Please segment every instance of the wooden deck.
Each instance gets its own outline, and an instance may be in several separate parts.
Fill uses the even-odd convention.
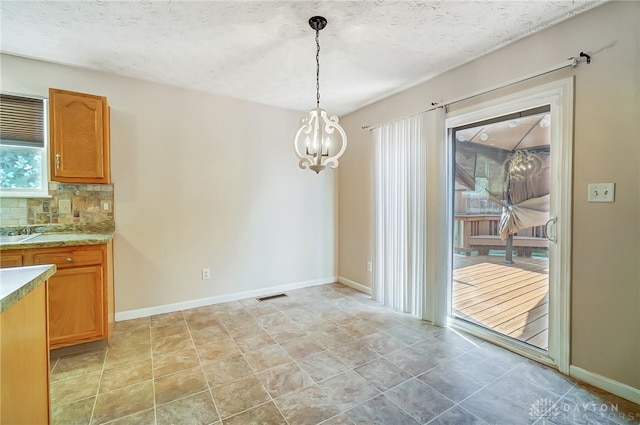
[[[453,289],[453,305],[454,315],[461,318],[546,350],[548,345],[548,260],[525,257],[514,257],[514,264],[504,264],[504,257],[496,256],[464,256],[454,255]]]

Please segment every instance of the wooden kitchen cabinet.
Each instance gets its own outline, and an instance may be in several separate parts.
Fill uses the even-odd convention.
[[[0,268],[15,267],[20,267],[24,265],[23,260],[23,254],[22,250],[7,250],[5,251],[0,251]]]
[[[51,180],[66,183],[110,184],[110,120],[108,103],[105,97],[56,89],[49,89],[50,139],[51,150],[50,154],[51,170]]]
[[[114,320],[112,262],[112,243],[104,245],[93,245],[53,248],[25,249],[25,263],[29,265],[52,264],[57,265],[57,272],[48,280],[49,318],[49,344],[52,349],[109,338],[111,334]]]
[[[0,314],[0,396],[0,424],[49,424],[49,358],[47,326],[47,300],[46,283],[43,283],[5,311]]]

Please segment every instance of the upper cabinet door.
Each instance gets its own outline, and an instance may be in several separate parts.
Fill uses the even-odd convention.
[[[110,134],[109,109],[106,97],[54,89],[49,89],[50,130],[51,146],[50,158],[51,162],[51,180],[59,182],[78,183],[97,183],[106,184],[110,183]]]

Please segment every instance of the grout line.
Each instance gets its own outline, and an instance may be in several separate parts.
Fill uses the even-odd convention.
[[[100,394],[100,389],[107,359],[109,352],[109,348],[106,349],[104,357],[102,367],[100,373],[100,377],[98,380],[98,386],[97,386],[95,398],[93,407],[91,413],[89,423],[90,425],[93,421],[93,419],[97,405],[98,398]]]
[[[153,341],[151,326],[151,315],[149,318],[149,341],[150,345],[149,347],[150,353],[151,369],[152,391],[153,404],[154,424],[158,425],[157,424],[157,413],[156,390],[155,371],[154,364]]]
[[[199,353],[197,347],[193,338],[192,331],[186,318],[183,310],[183,317],[192,343],[195,351],[198,362],[198,367],[199,367],[205,381],[207,388],[215,409],[219,422],[222,423],[222,416],[219,409],[218,405],[213,394],[213,389],[209,383],[206,375],[202,366],[202,361]],[[224,325],[216,315],[217,320],[224,326]]]

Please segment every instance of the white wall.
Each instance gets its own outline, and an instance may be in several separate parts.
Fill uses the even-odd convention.
[[[107,96],[111,108],[111,134],[112,178],[115,188],[115,307],[117,313],[201,299],[223,299],[245,291],[269,293],[271,288],[284,285],[291,286],[333,281],[336,271],[336,179],[333,170],[317,174],[300,169],[292,148],[292,140],[302,114],[295,112],[87,70],[4,55],[1,64],[2,91],[46,96],[49,87]],[[212,270],[212,280],[201,281],[201,268]]]
[[[366,261],[371,260],[373,251],[372,227],[373,209],[373,146],[371,133],[360,127],[388,122],[429,108],[431,103],[457,98],[554,65],[585,51],[592,54],[592,64],[567,69],[520,85],[519,89],[551,80],[575,76],[574,152],[573,177],[573,259],[562,267],[571,267],[571,364],[588,372],[634,388],[636,397],[640,392],[640,158],[640,2],[610,2],[546,30],[528,37],[408,90],[343,117],[342,122],[350,137],[348,150],[341,160],[339,179],[339,277],[371,287],[372,277],[366,270]],[[586,203],[587,183],[616,181],[616,202],[612,204]],[[502,95],[504,91],[468,102],[480,102],[492,96]]]

